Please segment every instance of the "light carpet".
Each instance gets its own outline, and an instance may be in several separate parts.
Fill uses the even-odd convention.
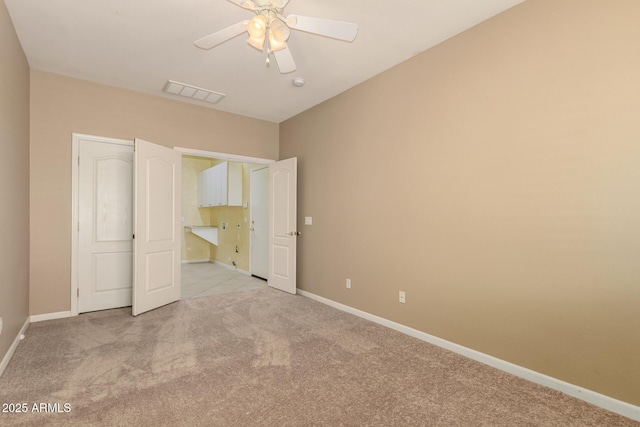
[[[32,324],[0,381],[0,403],[27,403],[28,413],[0,413],[0,425],[49,426],[489,426],[640,426],[637,422],[615,414],[314,301],[269,289],[259,289],[184,300],[133,318],[129,308],[85,314],[71,318]],[[57,412],[33,412],[33,404],[44,403]]]

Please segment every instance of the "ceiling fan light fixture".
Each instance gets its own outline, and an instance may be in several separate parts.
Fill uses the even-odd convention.
[[[265,17],[261,15],[257,15],[249,22],[247,30],[251,37],[256,39],[263,38],[263,40],[266,33],[267,25],[267,21]]]
[[[290,30],[288,26],[281,20],[275,17],[270,23],[270,39],[271,35],[277,42],[283,43],[287,41],[290,35]]]
[[[263,51],[265,38],[264,36],[263,36],[259,38],[255,37],[250,37],[247,39],[247,43],[258,50]]]
[[[269,45],[272,52],[278,51],[283,49],[287,47],[286,42],[281,42],[275,39],[273,32],[269,32]]]

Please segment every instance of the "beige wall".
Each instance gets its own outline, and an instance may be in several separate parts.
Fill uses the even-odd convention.
[[[167,99],[79,80],[39,71],[31,70],[31,154],[31,213],[30,314],[37,314],[70,310],[71,192],[71,138],[73,132],[127,139],[140,138],[166,146],[176,146],[263,158],[278,158],[278,125]]]
[[[313,216],[314,225],[303,227],[299,242],[298,275],[300,288],[531,369],[636,405],[640,404],[640,90],[640,2],[633,0],[610,2],[594,0],[544,0],[526,2],[280,125],[280,158],[299,157],[299,224],[305,216]],[[398,290],[406,291],[407,304],[398,304]],[[351,291],[344,288],[347,276],[353,280]]]
[[[212,261],[216,261],[232,266],[234,261],[238,264],[238,268],[248,271],[248,265],[244,265],[240,266],[240,250],[242,246],[242,242],[247,242],[245,236],[247,228],[243,220],[244,208],[236,206],[211,207],[212,224],[218,227],[218,244],[212,252]],[[226,230],[222,230],[221,222],[225,222],[229,225]],[[234,252],[237,245],[239,252]],[[240,229],[236,226],[240,223]]]
[[[183,226],[204,225],[211,225],[209,208],[198,208],[198,177],[200,172],[210,167],[212,163],[211,159],[191,156],[183,156],[182,161],[182,209],[181,214],[184,219]],[[210,259],[210,246],[208,242],[190,232],[185,231],[183,227],[182,234],[182,261],[201,261]]]
[[[29,263],[29,76],[29,66],[16,35],[4,3],[0,2],[0,148],[0,198],[2,208],[0,212],[0,314],[3,325],[0,337],[0,361],[1,361],[27,319],[28,315]]]

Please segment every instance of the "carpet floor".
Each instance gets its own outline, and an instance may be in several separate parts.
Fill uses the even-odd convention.
[[[294,296],[270,289],[257,289],[184,300],[133,318],[129,308],[84,314],[76,317],[32,324],[0,381],[0,403],[25,404],[26,413],[0,413],[1,426],[468,426],[640,426],[639,423],[367,321],[300,296]]]

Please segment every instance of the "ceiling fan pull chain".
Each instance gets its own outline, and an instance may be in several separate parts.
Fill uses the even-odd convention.
[[[270,66],[270,62],[271,48],[269,40],[269,28],[267,28],[267,30],[265,34],[266,56],[266,67],[268,67]]]

